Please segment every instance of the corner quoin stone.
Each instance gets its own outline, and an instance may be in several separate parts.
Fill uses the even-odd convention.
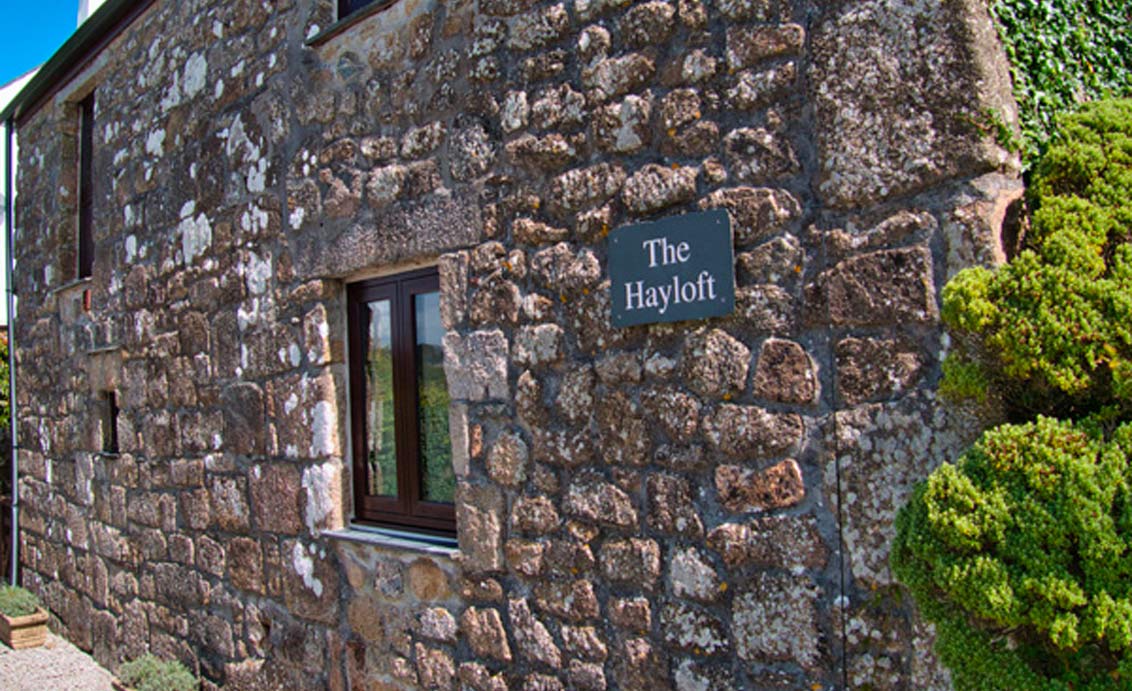
[[[444,364],[450,395],[453,399],[474,401],[507,399],[509,395],[507,376],[508,347],[507,339],[501,330],[474,332],[465,336],[451,332],[444,335]]]

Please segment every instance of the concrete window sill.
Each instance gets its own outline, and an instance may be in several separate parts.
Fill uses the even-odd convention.
[[[89,287],[92,283],[92,277],[84,277],[71,280],[57,287],[50,292],[53,294],[63,294],[82,288]]]
[[[417,534],[386,528],[358,525],[352,525],[344,529],[323,531],[322,536],[329,539],[364,544],[396,550],[414,552],[447,559],[455,559],[459,552],[455,538]]]

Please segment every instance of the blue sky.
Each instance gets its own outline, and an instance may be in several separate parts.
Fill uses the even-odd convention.
[[[0,86],[7,83],[34,67],[48,60],[75,30],[79,0],[0,0]]]

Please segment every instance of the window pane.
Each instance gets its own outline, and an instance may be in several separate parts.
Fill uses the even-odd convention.
[[[448,422],[449,399],[443,365],[442,341],[443,331],[440,321],[438,291],[416,295],[414,299],[416,334],[416,355],[418,366],[418,406],[420,460],[422,472],[422,499],[437,502],[454,502],[455,480],[452,464]]]
[[[382,496],[397,496],[397,476],[394,413],[394,385],[393,378],[391,305],[388,299],[368,303],[368,349],[366,353],[366,421],[368,494]]]

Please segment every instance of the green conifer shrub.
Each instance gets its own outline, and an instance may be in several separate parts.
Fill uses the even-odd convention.
[[[954,463],[942,466],[916,489],[908,505],[899,513],[892,559],[895,575],[911,590],[924,616],[937,623],[938,650],[959,689],[1114,689],[1132,686],[1132,424],[1122,425],[1106,440],[1103,428],[1092,420],[1078,423],[1041,417],[1036,422],[1001,426],[990,431]]]
[[[1038,166],[1028,193],[1033,215],[1022,253],[998,269],[974,268],[959,273],[943,290],[943,317],[957,345],[943,366],[942,395],[1002,404],[1012,422],[990,430],[953,464],[944,464],[917,488],[897,517],[892,562],[894,573],[911,591],[922,614],[937,625],[937,650],[958,689],[1017,691],[1092,691],[1132,689],[1132,310],[1132,100],[1093,103],[1061,121],[1061,130]]]
[[[1037,168],[1035,180],[1028,191],[1034,213],[1022,253],[996,271],[977,266],[960,272],[943,290],[943,320],[958,341],[955,360],[945,368],[944,392],[969,396],[979,394],[977,371],[982,373],[983,388],[1004,393],[1014,419],[1025,419],[1037,413],[1077,417],[1110,403],[1125,412],[1132,408],[1132,99],[1093,103],[1062,121],[1062,129]]]

